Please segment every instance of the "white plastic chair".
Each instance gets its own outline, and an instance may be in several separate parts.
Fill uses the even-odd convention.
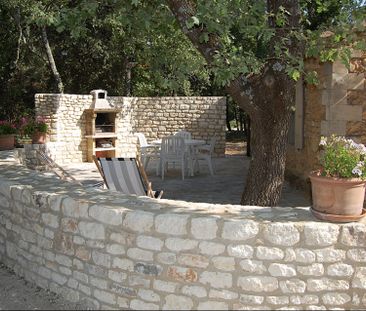
[[[191,139],[191,134],[190,132],[181,130],[181,131],[176,132],[174,135],[174,136],[183,137],[185,139]]]
[[[199,172],[199,160],[204,160],[206,161],[211,175],[214,175],[214,171],[212,163],[212,155],[213,155],[216,142],[217,138],[215,137],[211,137],[209,144],[200,146],[196,149],[196,151],[194,155],[194,167],[198,167],[197,168]]]
[[[170,136],[162,138],[161,148],[160,155],[160,165],[162,180],[164,180],[164,175],[166,168],[167,170],[168,163],[180,163],[181,167],[182,175],[182,179],[184,180],[185,169],[186,163],[186,148],[185,143],[183,137],[177,136]]]
[[[158,145],[148,144],[145,135],[142,133],[136,133],[135,135],[138,137],[140,148],[141,159],[145,170],[146,170],[149,162],[150,158],[154,158],[159,159],[160,156],[159,153]]]

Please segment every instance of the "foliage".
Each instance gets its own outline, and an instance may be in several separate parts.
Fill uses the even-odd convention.
[[[12,123],[8,121],[2,120],[0,120],[0,135],[4,135],[15,134],[17,131],[16,126]]]
[[[365,166],[366,147],[362,144],[357,144],[352,139],[348,139],[333,135],[329,137],[322,137],[319,144],[321,151],[321,155],[320,162],[322,166],[321,170],[321,174],[325,176],[343,178],[350,178],[354,177],[366,179],[366,164]]]
[[[27,117],[21,117],[18,123],[18,129],[20,136],[27,136],[31,137],[34,134],[38,132],[41,133],[47,133],[48,129],[48,125],[44,117],[39,116],[35,118]]]

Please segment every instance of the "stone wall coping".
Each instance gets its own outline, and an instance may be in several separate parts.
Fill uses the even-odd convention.
[[[45,197],[58,196],[67,197],[79,202],[82,202],[90,206],[95,205],[102,205],[106,208],[114,210],[119,210],[119,213],[131,211],[135,213],[142,212],[150,212],[156,214],[165,214],[169,213],[185,215],[192,218],[201,217],[211,217],[217,220],[228,221],[254,221],[265,224],[278,223],[296,223],[301,227],[308,222],[314,222],[320,225],[322,222],[313,217],[307,207],[268,207],[248,206],[224,204],[196,203],[174,200],[162,199],[158,200],[145,197],[139,197],[131,195],[127,195],[104,189],[98,189],[90,187],[84,187],[74,183],[60,180],[56,175],[51,172],[40,172],[31,170],[20,164],[16,163],[12,156],[4,157],[8,152],[0,152],[0,193],[6,194],[10,188],[21,192],[24,191],[36,193]],[[366,225],[366,221],[362,219],[359,223]],[[346,224],[338,224],[342,226]]]
[[[166,96],[152,97],[154,96],[146,97],[133,97],[114,95],[108,95],[107,98],[115,98],[136,99],[150,99],[161,100],[172,99],[176,100],[183,99],[198,99],[203,98],[201,99],[210,98],[214,99],[221,98],[225,98],[225,96]],[[35,96],[54,96],[61,97],[66,96],[64,97],[73,96],[87,96],[92,98],[92,94],[70,94],[64,93],[60,94],[56,93],[36,93]]]

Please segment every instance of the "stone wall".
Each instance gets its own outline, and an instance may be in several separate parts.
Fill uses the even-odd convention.
[[[137,140],[133,133],[140,132],[145,134],[149,140],[161,138],[173,134],[180,129],[189,130],[194,138],[207,140],[215,135],[218,139],[215,151],[217,156],[223,156],[225,151],[226,109],[226,100],[222,97],[178,97],[142,98],[108,97],[109,102],[113,102],[115,107],[121,108],[121,112],[116,115],[116,130],[117,134],[116,155],[121,156],[132,157],[136,155],[136,148]],[[45,116],[50,126],[50,133],[47,147],[53,159],[60,164],[65,163],[87,161],[87,155],[86,124],[85,110],[92,107],[92,95],[52,94],[35,94],[36,115]]]
[[[201,204],[127,196],[106,190],[85,188],[56,179],[52,174],[38,174],[7,159],[0,162],[0,261],[33,283],[60,294],[70,301],[79,302],[86,308],[97,309],[186,309],[222,310],[233,309],[251,310],[256,309],[366,309],[366,223],[335,224],[325,223],[315,220],[306,208],[263,208],[257,207]]]
[[[306,70],[315,70],[318,74],[320,82],[317,86],[311,85],[306,85],[304,96],[304,118],[303,122],[304,130],[304,143],[303,148],[298,149],[290,145],[288,150],[286,167],[288,177],[294,177],[299,178],[302,185],[306,184],[308,173],[318,167],[318,146],[321,136],[329,136],[333,134],[344,136],[351,138],[358,142],[366,143],[366,82],[365,78],[366,68],[366,54],[360,54],[354,53],[351,62],[349,70],[339,61],[332,63],[320,63],[314,59],[307,59],[306,64]]]

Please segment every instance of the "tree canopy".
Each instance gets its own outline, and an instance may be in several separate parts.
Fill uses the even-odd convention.
[[[304,71],[304,57],[315,57],[322,61],[333,61],[338,57],[348,66],[351,49],[366,50],[365,35],[365,0],[214,0],[210,1],[194,0],[52,0],[0,0],[1,36],[0,76],[1,116],[18,115],[20,110],[32,106],[34,92],[47,92],[88,93],[91,89],[104,88],[111,94],[140,96],[229,94],[234,100],[251,118],[253,150],[247,184],[242,197],[242,204],[275,205],[279,200],[284,175],[286,142],[291,109],[293,109],[295,81],[304,77],[308,83],[316,83],[316,73]]]

